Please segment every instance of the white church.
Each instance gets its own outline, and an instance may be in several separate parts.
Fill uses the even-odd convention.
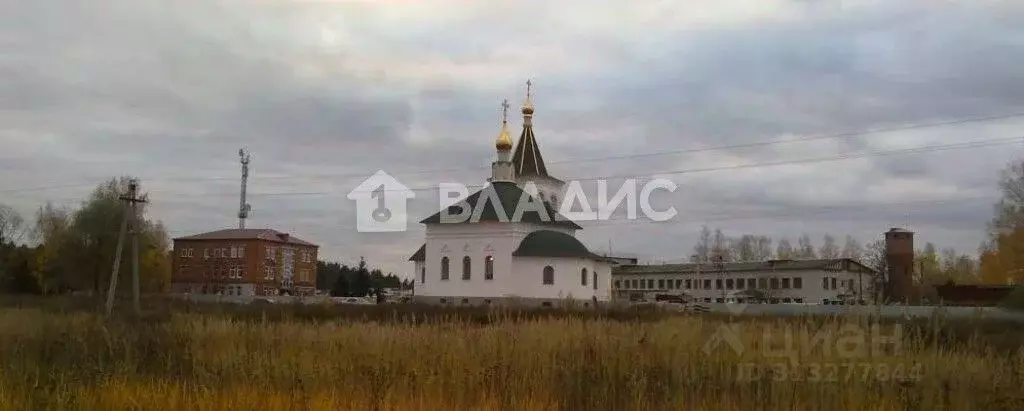
[[[503,102],[504,116],[501,130],[496,141],[496,159],[492,164],[492,174],[486,185],[463,200],[421,221],[426,227],[425,242],[410,259],[415,265],[415,301],[432,304],[483,305],[513,302],[549,306],[572,300],[586,306],[611,300],[612,270],[615,260],[594,254],[574,236],[580,225],[557,213],[564,190],[564,182],[548,174],[533,129],[532,120],[534,109],[528,81],[527,96],[522,108],[523,120],[522,131],[514,150],[507,123],[508,102]],[[469,219],[450,219],[451,215],[469,215]]]

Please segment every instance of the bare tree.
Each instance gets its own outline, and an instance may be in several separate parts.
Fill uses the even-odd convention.
[[[720,257],[722,261],[727,262],[732,261],[728,239],[720,229],[716,229],[711,240],[711,260],[714,261]]]
[[[711,247],[711,230],[706,226],[702,226],[700,232],[698,242],[694,248],[694,254],[691,258],[691,262],[702,263],[706,263],[710,261]]]
[[[807,234],[802,234],[798,240],[798,244],[797,257],[805,259],[811,259],[816,258],[815,250],[810,238]]]
[[[857,260],[861,260],[864,254],[864,249],[856,239],[852,235],[847,235],[846,237],[844,246],[841,253],[841,258],[849,258]]]
[[[820,257],[827,259],[834,259],[840,257],[840,251],[835,238],[827,233],[823,239],[823,243],[819,251]]]
[[[883,239],[877,239],[869,244],[865,247],[862,264],[872,269],[877,273],[873,281],[869,285],[872,293],[878,298],[882,297],[881,293],[888,278],[885,243]]]
[[[731,239],[730,245],[731,252],[734,260],[743,261],[752,261],[756,260],[755,255],[756,237],[749,234],[745,234],[738,238]]]
[[[776,251],[776,258],[781,259],[792,259],[796,257],[796,255],[792,246],[787,238],[783,238],[779,240],[778,245]]]
[[[23,227],[24,219],[14,209],[6,205],[0,204],[0,245],[19,242],[24,233]]]
[[[755,258],[759,261],[763,261],[771,259],[773,255],[772,245],[772,241],[771,237],[765,236],[758,236],[756,240],[755,251]]]

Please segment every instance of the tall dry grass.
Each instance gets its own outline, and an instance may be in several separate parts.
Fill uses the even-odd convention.
[[[1024,351],[1020,330],[934,322],[904,324],[900,342],[870,356],[839,357],[836,344],[819,344],[810,350],[795,350],[793,358],[776,358],[764,354],[785,346],[786,335],[797,339],[790,347],[803,347],[798,340],[824,334],[851,338],[871,325],[866,319],[733,319],[721,317],[624,314],[548,314],[446,310],[422,317],[395,307],[353,309],[344,316],[309,315],[318,308],[272,307],[241,309],[178,310],[151,315],[142,320],[108,319],[88,311],[59,311],[23,307],[0,309],[0,410],[98,409],[193,410],[654,410],[667,409],[720,410],[781,409],[789,410],[1024,409]],[[705,354],[705,343],[723,324],[734,328],[744,348],[740,355],[723,345]],[[786,369],[789,375],[750,379],[739,372],[747,364]],[[906,369],[901,381],[892,381],[880,366],[920,365],[919,374]],[[862,366],[878,376],[846,375],[841,366]],[[822,376],[811,378],[813,365],[821,367]],[[829,376],[829,363],[839,369],[839,375]]]

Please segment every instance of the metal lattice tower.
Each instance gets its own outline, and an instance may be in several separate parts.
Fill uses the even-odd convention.
[[[248,218],[251,207],[246,200],[247,181],[249,172],[248,166],[250,161],[250,155],[243,148],[238,151],[242,168],[242,173],[240,199],[240,205],[238,213],[239,223],[239,229],[245,229],[245,220]]]

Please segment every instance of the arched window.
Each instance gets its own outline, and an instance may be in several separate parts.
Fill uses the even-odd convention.
[[[582,268],[581,273],[581,284],[582,286],[586,286],[587,284],[587,270],[586,268]]]
[[[471,260],[469,256],[464,256],[462,264],[462,280],[470,280],[471,276]]]
[[[543,269],[543,285],[554,285],[554,270],[552,266],[545,266]]]
[[[493,263],[494,257],[489,255],[485,257],[485,280],[493,280]]]
[[[594,272],[593,275],[593,289],[596,290],[598,289],[598,276],[597,272]]]
[[[441,280],[448,280],[449,278],[449,258],[447,257],[442,257],[441,262]]]
[[[421,268],[421,284],[424,283],[425,283],[425,275],[426,271],[425,266]]]

